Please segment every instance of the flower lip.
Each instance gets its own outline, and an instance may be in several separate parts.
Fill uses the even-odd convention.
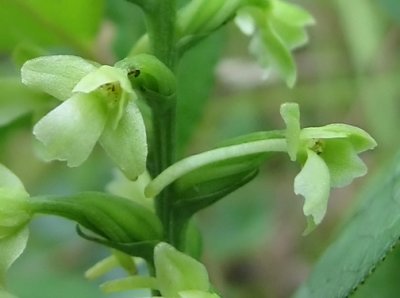
[[[305,139],[346,139],[350,142],[354,149],[358,153],[372,149],[377,146],[376,142],[368,133],[361,129],[357,127],[345,124],[330,124],[325,126],[319,127],[310,127],[302,129],[300,134],[300,138],[304,140]]]
[[[88,93],[93,92],[101,87],[109,89],[107,86],[112,86],[118,84],[123,91],[130,93],[134,92],[132,88],[128,78],[128,74],[126,70],[106,65],[104,65],[91,72],[80,80],[74,88],[72,92],[77,92]]]

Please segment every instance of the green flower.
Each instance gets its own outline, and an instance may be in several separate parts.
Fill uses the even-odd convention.
[[[33,131],[36,137],[44,146],[46,158],[50,160],[62,160],[72,167],[80,165],[88,158],[98,140],[107,153],[129,179],[134,179],[145,170],[145,165],[147,154],[147,148],[145,128],[142,116],[134,101],[137,97],[130,83],[127,70],[105,65],[101,66],[76,56],[46,56],[27,61],[22,68],[22,83],[45,92],[63,101],[60,105],[46,115],[36,124]]]
[[[155,247],[154,252],[155,277],[141,276],[134,276],[114,281],[107,282],[102,285],[102,289],[107,293],[136,289],[149,288],[158,290],[162,296],[158,298],[220,298],[217,294],[212,293],[207,270],[203,264],[189,256],[177,250],[169,244],[161,242]]]
[[[31,214],[29,210],[28,201],[29,196],[25,190],[21,182],[12,172],[2,165],[0,165],[0,297],[14,297],[2,290],[4,288],[6,272],[13,262],[18,258],[25,248],[28,238],[28,232],[27,225],[31,218]]]
[[[294,103],[288,103],[281,106],[281,114],[287,126],[286,135],[288,148],[288,152],[292,160],[298,160],[302,165],[302,171],[295,177],[294,188],[295,193],[305,197],[305,203],[303,209],[305,215],[307,216],[308,226],[305,233],[312,231],[322,220],[326,212],[328,199],[331,187],[342,187],[351,183],[355,178],[363,176],[367,173],[367,168],[363,161],[357,155],[364,151],[372,149],[376,146],[376,142],[370,135],[360,128],[344,124],[332,124],[320,127],[313,127],[300,129],[298,105]]]
[[[297,79],[296,66],[291,51],[303,45],[309,40],[306,32],[305,27],[314,23],[314,20],[310,14],[295,4],[291,4],[278,0],[245,0],[243,8],[239,11],[235,20],[242,32],[252,37],[250,47],[250,52],[257,58],[259,62],[265,69],[268,75],[271,71],[276,71],[281,77],[285,79],[288,86],[292,87]]]

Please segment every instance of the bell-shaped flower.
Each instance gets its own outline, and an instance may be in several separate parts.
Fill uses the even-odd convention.
[[[9,294],[1,290],[4,286],[6,272],[13,262],[18,258],[25,248],[28,238],[28,232],[27,225],[31,218],[31,213],[29,210],[29,204],[28,200],[29,196],[25,190],[21,182],[12,172],[2,165],[0,165],[0,291],[1,297],[9,297],[14,297]]]
[[[250,51],[257,59],[260,64],[265,68],[267,74],[271,71],[276,71],[281,77],[285,79],[288,86],[293,87],[297,77],[296,66],[291,51],[305,44],[308,40],[305,27],[314,23],[313,17],[306,11],[297,5],[278,0],[244,0],[244,5],[235,18],[236,23],[244,34],[251,36]]]
[[[80,165],[88,158],[98,140],[107,153],[128,178],[134,179],[144,171],[147,154],[147,146],[145,128],[142,116],[134,101],[137,97],[130,83],[127,70],[105,65],[101,66],[76,56],[46,56],[27,61],[22,68],[22,83],[45,92],[63,101],[60,105],[43,117],[34,127],[34,135],[44,146],[46,158],[50,160],[62,160],[72,167]]]
[[[312,127],[300,129],[299,109],[297,104],[293,103],[288,103],[281,106],[281,114],[287,126],[286,133],[288,152],[292,160],[298,160],[302,165],[302,171],[295,177],[294,188],[295,193],[305,197],[305,201],[303,209],[305,215],[307,216],[308,226],[305,233],[312,231],[322,220],[326,212],[328,199],[331,187],[342,187],[351,183],[355,178],[363,176],[367,173],[367,168],[363,161],[357,155],[364,151],[372,149],[376,146],[375,140],[367,133],[361,129],[350,125],[342,124],[332,124],[320,127]]]

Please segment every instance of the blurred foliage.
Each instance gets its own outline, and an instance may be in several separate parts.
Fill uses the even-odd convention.
[[[360,196],[360,206],[368,199],[381,200],[357,194],[365,186],[368,193],[381,187],[381,179],[371,179],[378,172],[385,172],[400,144],[396,129],[400,126],[400,58],[399,51],[400,29],[400,2],[396,0],[312,1],[296,0],[313,14],[318,24],[310,29],[310,43],[295,53],[299,76],[298,84],[291,90],[273,77],[264,82],[247,49],[248,42],[234,26],[228,26],[202,43],[186,55],[180,66],[179,141],[181,155],[203,151],[224,139],[253,131],[284,127],[278,112],[280,103],[291,100],[300,102],[304,126],[343,122],[359,126],[368,131],[378,140],[379,148],[365,157],[370,166],[370,177],[359,180],[357,184],[335,192],[329,206],[327,218],[319,229],[306,238],[300,237],[305,224],[301,214],[302,201],[293,194],[293,179],[298,170],[288,164],[286,156],[270,158],[256,180],[201,214],[198,219],[204,234],[205,259],[215,285],[224,297],[235,298],[290,297],[328,245],[336,237],[338,222],[351,216],[349,211]],[[50,193],[66,194],[81,190],[102,190],[111,178],[111,163],[99,149],[80,169],[69,169],[60,163],[45,164],[38,159],[31,133],[32,123],[52,107],[52,101],[40,94],[31,92],[18,83],[18,64],[42,53],[56,53],[80,55],[104,63],[111,63],[125,56],[144,30],[142,15],[134,6],[123,0],[58,0],[0,0],[0,119],[0,161],[17,173],[31,194]],[[22,298],[71,297],[104,297],[93,282],[84,281],[83,271],[104,255],[106,251],[77,237],[72,224],[62,220],[50,218],[35,220],[27,251],[12,269],[9,283],[12,290]],[[398,275],[400,263],[399,251],[395,250],[359,290],[355,297],[371,297],[396,298],[400,290]],[[134,297],[131,293],[109,297]]]

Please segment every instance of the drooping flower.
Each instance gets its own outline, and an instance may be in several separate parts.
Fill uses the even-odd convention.
[[[81,165],[88,158],[98,140],[107,153],[129,179],[134,179],[144,171],[147,154],[147,148],[145,128],[142,116],[134,101],[137,97],[130,83],[127,70],[105,65],[101,66],[76,56],[46,56],[27,61],[22,68],[22,83],[45,92],[63,101],[60,105],[43,117],[34,127],[34,133],[36,137],[44,146],[46,158],[50,160],[62,160],[72,167]]]
[[[25,190],[21,182],[12,172],[2,165],[0,163],[0,297],[14,297],[3,289],[5,285],[5,276],[7,271],[14,261],[18,258],[25,248],[28,240],[28,232],[27,225],[31,218],[31,214],[29,210],[28,201],[29,196]]]
[[[288,152],[292,160],[298,160],[302,165],[302,169],[295,179],[294,186],[295,193],[305,197],[305,201],[303,209],[304,213],[307,217],[308,226],[305,233],[311,232],[322,220],[325,215],[327,207],[328,199],[331,187],[343,187],[351,183],[355,178],[363,176],[367,173],[367,168],[363,161],[357,155],[364,151],[372,149],[376,146],[375,140],[367,133],[361,129],[350,125],[342,124],[332,124],[320,127],[312,127],[300,129],[298,105],[294,103],[288,103],[281,106],[281,114],[287,126],[286,135],[288,147]]]
[[[288,86],[293,87],[297,77],[296,66],[291,51],[305,44],[308,40],[305,27],[314,23],[313,17],[306,11],[297,5],[278,0],[244,0],[244,5],[239,11],[235,20],[242,32],[247,35],[251,36],[250,51],[257,59],[260,64],[265,68],[267,74],[275,70],[281,77],[285,79]]]

